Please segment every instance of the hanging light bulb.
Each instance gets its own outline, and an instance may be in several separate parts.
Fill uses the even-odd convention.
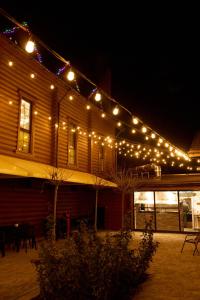
[[[103,111],[103,113],[101,113],[101,117],[104,118],[106,117],[106,115]]]
[[[100,93],[98,91],[95,95],[95,101],[99,102],[100,100],[101,102],[102,97]]]
[[[147,131],[147,129],[144,125],[142,128],[142,133],[146,133]]]
[[[75,78],[75,74],[71,69],[67,74],[66,76],[69,81],[73,81]]]
[[[28,42],[26,44],[25,48],[26,52],[31,53],[33,53],[35,49],[35,44],[32,40],[28,40]]]
[[[118,115],[119,113],[119,109],[116,105],[116,107],[114,107],[113,112],[112,110],[113,115]]]
[[[138,120],[135,116],[132,121],[133,121],[133,124],[137,125],[139,121]]]

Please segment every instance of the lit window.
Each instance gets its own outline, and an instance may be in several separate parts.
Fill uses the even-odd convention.
[[[76,164],[76,160],[77,144],[77,140],[76,127],[75,125],[71,123],[69,126],[69,139],[68,144],[69,142],[68,151],[68,162],[70,165],[74,165]]]
[[[21,99],[20,112],[19,128],[18,145],[18,150],[21,151],[25,153],[29,153],[30,151],[31,130],[31,117],[32,107],[31,102]]]

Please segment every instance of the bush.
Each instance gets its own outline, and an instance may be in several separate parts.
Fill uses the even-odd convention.
[[[52,240],[48,240],[41,248],[40,253],[40,262],[36,265],[40,287],[40,295],[41,299],[56,300],[107,300],[128,299],[132,295],[139,283],[145,279],[147,270],[157,247],[157,243],[153,242],[153,236],[150,228],[146,227],[143,237],[137,250],[133,250],[129,249],[129,244],[132,237],[130,231],[123,231],[113,236],[107,234],[105,238],[101,238],[94,232],[90,232],[86,227],[83,223],[76,238],[71,237],[67,239],[63,247],[57,247]]]

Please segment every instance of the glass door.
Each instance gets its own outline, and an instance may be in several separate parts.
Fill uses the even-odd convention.
[[[191,231],[200,230],[200,191],[181,191],[179,192],[180,206],[180,211],[181,225],[182,223],[181,229],[184,231]]]

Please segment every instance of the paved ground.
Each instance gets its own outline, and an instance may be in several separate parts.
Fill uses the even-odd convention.
[[[200,300],[200,255],[192,255],[193,249],[193,245],[187,244],[182,254],[181,255],[180,251],[185,235],[179,234],[158,234],[154,234],[155,239],[160,242],[159,247],[149,270],[150,277],[148,281],[141,285],[134,299],[135,300],[184,300]],[[30,262],[31,259],[37,257],[37,250],[28,250],[27,254],[23,249],[18,253],[9,250],[5,257],[0,259],[0,300],[28,300],[37,295],[39,290],[37,284],[35,268]],[[141,233],[135,233],[136,241],[141,235]]]
[[[134,300],[179,300],[200,300],[200,255],[193,256],[194,245],[186,243],[182,255],[180,252],[185,235],[181,234],[157,234],[154,235],[156,240],[160,242],[159,247],[149,270],[150,277],[148,281],[141,285],[137,294],[134,298]]]

